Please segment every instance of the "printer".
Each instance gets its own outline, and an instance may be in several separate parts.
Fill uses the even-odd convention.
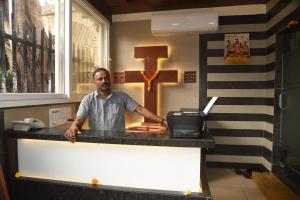
[[[201,134],[204,130],[206,117],[213,106],[218,97],[213,97],[209,102],[203,111],[191,110],[172,111],[167,114],[167,119],[168,127],[172,138],[200,138]]]

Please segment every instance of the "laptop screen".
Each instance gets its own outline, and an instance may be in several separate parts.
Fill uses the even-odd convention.
[[[215,102],[218,98],[219,97],[212,97],[212,98],[206,106],[204,110],[203,111],[204,114],[207,115],[209,111],[210,111],[213,106]]]

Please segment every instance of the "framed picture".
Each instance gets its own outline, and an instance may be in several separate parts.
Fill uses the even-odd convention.
[[[243,33],[241,34],[225,34],[224,41],[224,46],[225,44],[224,51],[224,60],[225,64],[246,64],[250,62],[250,52],[249,37],[249,33]]]

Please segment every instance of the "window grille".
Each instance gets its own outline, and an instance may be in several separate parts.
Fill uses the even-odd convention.
[[[28,0],[5,0],[0,3],[0,68],[1,80],[0,89],[1,93],[55,93],[55,36],[49,31],[45,30],[46,27],[42,20],[46,18],[54,18],[54,12],[45,14],[45,8],[40,5],[41,0],[31,1],[30,5]],[[11,7],[11,12],[9,12],[9,7]],[[53,5],[49,4],[48,7]],[[31,9],[32,6],[35,10]]]

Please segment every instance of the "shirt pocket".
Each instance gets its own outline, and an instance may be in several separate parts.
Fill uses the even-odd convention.
[[[119,105],[117,104],[112,104],[110,107],[110,113],[113,115],[118,115],[120,110]]]

